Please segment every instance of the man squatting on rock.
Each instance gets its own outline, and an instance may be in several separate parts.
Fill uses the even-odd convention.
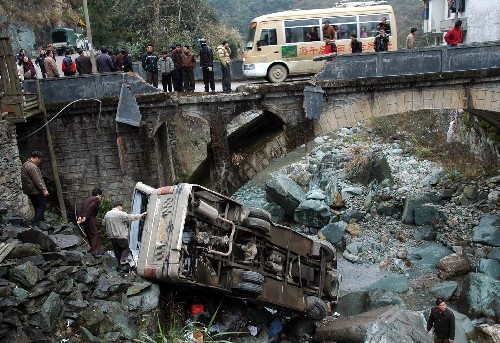
[[[123,206],[122,202],[115,202],[112,209],[106,213],[103,222],[105,226],[107,234],[111,240],[115,256],[117,258],[119,265],[118,269],[121,269],[123,265],[127,264],[127,257],[132,254],[129,247],[128,232],[129,234],[128,223],[139,219],[146,216],[147,212],[139,214],[128,214],[123,211]]]
[[[449,309],[448,309],[444,300],[440,298],[436,299],[436,306],[432,308],[427,322],[427,327],[426,329],[428,333],[434,326],[434,343],[453,343],[455,334],[455,318],[453,312]]]

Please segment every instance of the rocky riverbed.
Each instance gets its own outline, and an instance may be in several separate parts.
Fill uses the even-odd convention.
[[[459,173],[409,153],[411,139],[382,142],[364,122],[323,137],[278,161],[233,196],[247,205],[265,208],[272,213],[274,220],[319,239],[328,240],[338,248],[338,268],[343,277],[338,305],[325,320],[317,322],[272,309],[260,308],[220,295],[155,284],[141,278],[132,272],[116,271],[116,262],[110,251],[98,260],[87,253],[88,247],[74,224],[59,225],[47,223],[38,231],[23,225],[22,219],[0,207],[0,269],[0,342],[151,342],[161,326],[165,342],[199,342],[200,333],[231,342],[361,342],[431,342],[433,337],[425,332],[425,318],[436,297],[446,298],[457,319],[456,342],[500,342],[500,173],[497,168],[487,177],[462,177]]]

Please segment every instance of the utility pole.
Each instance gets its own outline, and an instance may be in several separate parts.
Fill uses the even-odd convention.
[[[93,73],[97,73],[96,61],[94,53],[94,49],[93,45],[92,40],[91,26],[89,16],[87,2],[87,0],[83,0],[83,3],[84,11],[86,28],[87,32],[87,36],[89,43],[90,57],[92,64],[92,71]]]

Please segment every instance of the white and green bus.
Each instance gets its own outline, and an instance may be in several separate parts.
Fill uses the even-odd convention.
[[[288,76],[295,75],[314,74],[322,68],[325,62],[314,62],[312,58],[324,54],[323,25],[327,21],[333,26],[336,37],[334,37],[339,54],[351,53],[350,38],[352,33],[357,34],[358,40],[362,42],[364,52],[374,52],[374,38],[378,32],[377,26],[385,16],[391,29],[389,37],[389,50],[397,50],[397,29],[393,9],[383,1],[338,3],[332,8],[305,10],[293,10],[263,15],[252,20],[244,54],[243,74],[248,77],[265,77],[271,82],[283,82]]]

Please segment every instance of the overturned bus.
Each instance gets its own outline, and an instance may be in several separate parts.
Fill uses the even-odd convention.
[[[268,212],[260,209],[246,207],[236,201],[201,186],[186,183],[155,189],[139,182],[134,189],[132,213],[148,212],[146,218],[133,222],[130,229],[130,247],[136,260],[137,273],[145,278],[186,286],[209,289],[261,305],[297,311],[315,320],[323,319],[331,309],[330,305],[338,300],[340,277],[336,270],[337,260],[335,248],[327,241],[313,239],[284,226],[273,223]]]

